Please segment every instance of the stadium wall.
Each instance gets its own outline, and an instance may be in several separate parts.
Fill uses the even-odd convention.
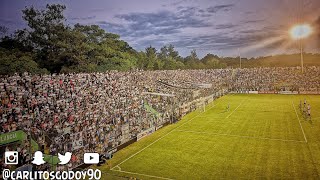
[[[132,139],[123,144],[120,145],[116,148],[110,151],[114,152],[118,151],[124,148],[137,141],[137,137],[136,137]]]

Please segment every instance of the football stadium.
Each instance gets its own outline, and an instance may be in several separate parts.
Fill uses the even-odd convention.
[[[0,178],[5,180],[26,179],[107,179],[121,180],[160,179],[174,180],[197,179],[320,179],[320,0],[269,1],[233,1],[189,0],[155,1],[143,0],[136,2],[127,0],[87,1],[16,1],[2,0],[0,6]]]

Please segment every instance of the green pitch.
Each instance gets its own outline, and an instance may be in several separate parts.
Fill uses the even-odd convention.
[[[107,165],[100,167],[106,179],[122,179],[122,177],[134,177],[140,179],[256,179],[320,179],[320,96],[286,95],[228,95],[214,101],[205,108],[205,112],[198,110],[189,114],[176,124],[168,126],[116,153],[113,159],[109,161]],[[305,120],[299,108],[300,101],[306,99],[311,104],[312,120]],[[229,103],[230,111],[226,110]]]

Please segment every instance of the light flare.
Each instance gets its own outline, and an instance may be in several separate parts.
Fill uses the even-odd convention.
[[[310,25],[306,24],[299,24],[301,25],[296,25],[291,28],[290,30],[290,34],[292,38],[296,40],[298,39],[302,39],[308,37],[311,33],[312,35],[312,27]]]

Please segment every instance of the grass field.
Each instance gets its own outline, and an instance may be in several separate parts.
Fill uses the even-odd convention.
[[[286,95],[228,95],[218,99],[207,106],[205,112],[197,111],[190,113],[177,123],[166,127],[116,153],[114,157],[108,164],[99,168],[106,174],[104,179],[123,179],[120,177],[135,177],[139,179],[264,179],[320,179],[320,96]],[[305,97],[312,107],[312,121],[303,118],[298,105]],[[225,109],[230,103],[230,111]]]

